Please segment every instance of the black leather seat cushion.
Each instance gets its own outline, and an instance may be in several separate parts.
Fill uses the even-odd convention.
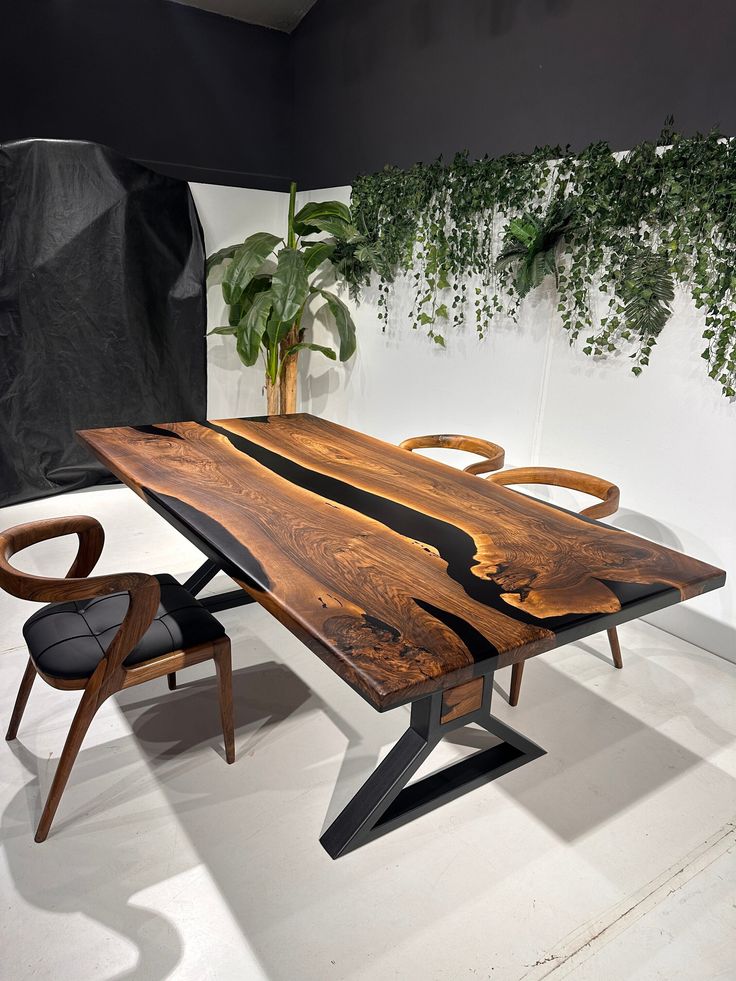
[[[89,677],[95,670],[125,616],[129,600],[129,593],[115,593],[106,596],[83,601],[51,604],[38,611],[26,622],[23,631],[30,655],[40,670],[45,674],[62,679]],[[224,635],[225,631],[222,625],[169,574],[156,575],[161,587],[161,598],[156,617],[146,633],[124,663],[129,667],[170,652],[208,642]]]

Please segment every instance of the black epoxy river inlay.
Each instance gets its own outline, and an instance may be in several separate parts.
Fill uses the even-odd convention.
[[[381,523],[402,536],[432,545],[447,564],[448,574],[474,600],[527,625],[536,626],[558,633],[570,624],[583,625],[587,620],[599,618],[600,612],[588,615],[570,614],[555,617],[538,618],[524,610],[505,603],[500,594],[509,592],[491,580],[478,577],[470,571],[478,563],[475,557],[476,547],[472,536],[452,524],[304,466],[243,436],[210,422],[203,422],[204,426],[228,439],[233,447],[284,479],[315,494],[356,511]],[[652,593],[652,585],[605,583],[623,604]]]

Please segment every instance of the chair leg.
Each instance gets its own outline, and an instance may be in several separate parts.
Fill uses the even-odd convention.
[[[24,712],[36,674],[35,666],[31,658],[29,657],[16,699],[6,737],[7,742],[15,739],[17,734],[18,728]]]
[[[613,661],[616,668],[620,669],[623,668],[623,664],[620,646],[616,628],[612,628],[607,631],[609,641],[611,649]]]
[[[175,690],[177,686],[176,673],[168,673],[167,678],[168,686],[169,690]]]
[[[509,704],[514,707],[518,704],[525,662],[521,661],[513,665],[511,683],[509,695]]]
[[[233,721],[232,673],[230,644],[229,643],[214,655],[219,691],[219,699],[221,719],[225,748],[226,760],[228,764],[234,763],[235,759],[234,728]]]
[[[62,795],[87,730],[99,706],[99,691],[102,675],[96,672],[84,690],[62,752],[35,836],[35,841],[39,843],[45,841],[48,834]]]

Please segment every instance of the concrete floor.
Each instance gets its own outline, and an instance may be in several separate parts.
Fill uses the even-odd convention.
[[[529,662],[518,709],[494,696],[494,712],[547,749],[546,756],[333,863],[318,844],[318,836],[407,725],[407,709],[378,715],[260,608],[251,606],[221,614],[233,641],[237,762],[229,768],[223,760],[213,674],[207,665],[181,676],[182,689],[170,694],[161,679],[108,700],[91,727],[47,843],[34,845],[33,833],[78,696],[36,683],[18,738],[0,751],[1,869],[0,976],[6,981],[28,979],[237,979],[405,981],[612,979],[711,981],[735,977],[735,666],[641,622],[620,629],[625,668],[616,672],[609,663],[604,635]],[[112,486],[0,511],[0,528],[39,516],[88,512],[101,518],[109,538],[99,571],[168,571],[183,577],[199,563],[198,553],[126,489]],[[6,724],[25,663],[20,628],[33,606],[2,595],[0,602],[0,718]],[[28,570],[61,570],[74,548],[71,541],[28,550],[22,562]],[[432,764],[469,750],[478,734],[465,729]],[[508,686],[508,670],[498,675],[499,687]]]

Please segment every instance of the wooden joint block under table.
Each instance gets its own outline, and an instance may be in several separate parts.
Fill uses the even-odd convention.
[[[480,709],[482,702],[484,677],[480,677],[451,689],[446,690],[443,694],[441,720],[442,724],[452,721],[464,715],[469,714]]]

